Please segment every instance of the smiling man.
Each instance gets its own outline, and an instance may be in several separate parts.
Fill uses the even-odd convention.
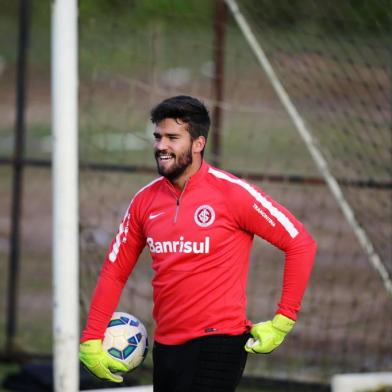
[[[304,227],[289,211],[266,195],[262,190],[226,172],[210,166],[203,159],[210,123],[208,111],[199,100],[188,96],[176,96],[163,101],[151,111],[151,119],[154,124],[154,154],[160,176],[143,188],[133,197],[107,255],[94,293],[86,327],[82,333],[80,355],[83,363],[99,378],[121,383],[122,378],[114,373],[125,370],[122,364],[108,357],[102,350],[101,344],[105,329],[118,303],[123,288],[143,248],[147,245],[153,261],[154,277],[152,282],[154,307],[153,316],[156,323],[153,352],[154,374],[154,392],[225,391],[234,391],[242,375],[248,353],[270,353],[282,343],[286,335],[294,326],[312,267],[317,246]],[[246,287],[251,249],[254,235],[259,236],[284,252],[284,272],[281,297],[272,320],[254,324],[246,317]]]
[[[198,159],[205,144],[205,138],[199,138],[193,141],[190,134],[187,130],[187,124],[182,121],[168,118],[160,121],[156,127],[154,134],[155,142],[154,146],[158,172],[161,175],[167,178],[182,189],[183,182],[199,169],[201,161]],[[192,156],[195,155],[195,163]]]

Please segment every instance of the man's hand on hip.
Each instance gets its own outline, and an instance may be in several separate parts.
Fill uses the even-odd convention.
[[[127,366],[121,362],[109,356],[102,348],[102,341],[98,339],[86,341],[80,344],[80,351],[79,356],[81,361],[90,372],[101,380],[106,380],[118,383],[124,382],[122,377],[111,372],[126,372],[129,370]]]
[[[253,326],[250,332],[253,337],[249,338],[245,346],[245,350],[250,353],[255,353],[268,354],[278,347],[283,341],[288,332],[290,332],[296,322],[281,314],[277,314],[272,320],[255,324]]]

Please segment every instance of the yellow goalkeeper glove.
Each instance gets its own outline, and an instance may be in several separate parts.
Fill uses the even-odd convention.
[[[122,377],[111,372],[126,372],[129,370],[127,366],[121,362],[109,356],[102,348],[102,340],[97,339],[86,341],[80,344],[80,351],[79,356],[81,361],[91,373],[101,380],[106,380],[118,383],[124,382]]]
[[[245,350],[250,353],[257,353],[268,354],[278,347],[283,341],[288,332],[290,332],[296,322],[281,314],[277,314],[272,320],[255,324],[253,326],[250,332],[253,337],[249,338],[245,346]]]

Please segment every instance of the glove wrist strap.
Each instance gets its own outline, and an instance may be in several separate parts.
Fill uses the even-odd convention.
[[[281,314],[276,314],[272,321],[272,326],[285,333],[287,333],[291,331],[294,326],[295,322],[295,321]]]

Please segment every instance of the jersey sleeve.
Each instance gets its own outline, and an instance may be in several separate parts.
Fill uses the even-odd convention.
[[[81,340],[82,342],[90,339],[102,339],[107,326],[117,306],[124,286],[135,265],[140,254],[145,245],[145,240],[142,228],[138,215],[137,201],[133,200],[128,208],[120,225],[116,235],[112,241],[108,251],[94,291],[85,329],[83,330]]]
[[[316,243],[300,221],[284,207],[275,201],[258,188],[240,179],[234,193],[235,203],[234,216],[238,225],[243,229],[262,238],[281,250],[285,253],[285,259],[282,290],[277,312],[295,320],[297,316],[313,265],[317,247]]]

